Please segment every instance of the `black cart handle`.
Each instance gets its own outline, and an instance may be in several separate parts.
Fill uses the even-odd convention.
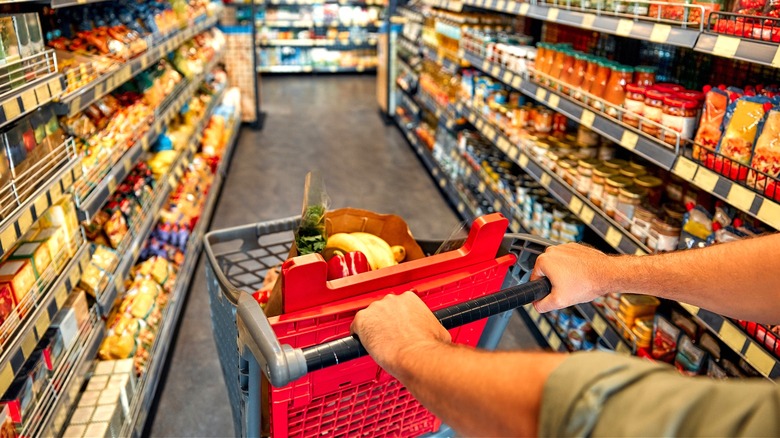
[[[545,277],[537,280],[513,286],[495,293],[435,311],[434,315],[447,330],[496,315],[542,299],[551,292],[551,282]],[[302,349],[306,364],[307,372],[315,371],[367,355],[368,354],[356,334],[336,340]]]

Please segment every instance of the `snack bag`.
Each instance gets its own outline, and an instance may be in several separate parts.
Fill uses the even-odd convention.
[[[725,175],[734,180],[743,181],[747,175],[747,167],[750,163],[754,143],[765,114],[771,106],[770,100],[760,96],[740,98],[729,106],[733,108],[733,113],[726,122],[724,133],[719,143],[717,152],[724,157],[713,157],[704,164],[717,172]]]
[[[769,197],[776,200],[780,200],[780,189],[773,178],[777,178],[780,174],[780,108],[775,107],[767,114],[761,131],[756,142],[751,163],[752,168],[748,175],[747,181],[750,186],[762,191]],[[756,172],[752,169],[762,172],[766,175]]]
[[[729,98],[728,93],[718,88],[712,88],[708,90],[705,87],[705,100],[701,118],[699,123],[699,127],[694,140],[693,153],[693,160],[699,160],[703,158],[701,146],[713,150],[716,148],[722,134],[721,129],[726,111],[729,104]]]

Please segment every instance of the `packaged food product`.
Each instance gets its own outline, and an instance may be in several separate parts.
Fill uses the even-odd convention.
[[[762,191],[771,198],[776,200],[780,200],[780,188],[777,183],[777,177],[780,176],[780,108],[773,108],[766,115],[761,131],[756,142],[751,163],[752,168],[748,175],[748,185]],[[758,172],[751,170],[756,169]]]
[[[677,349],[677,342],[680,335],[680,330],[660,315],[656,315],[655,320],[651,352],[651,356],[656,360],[669,363],[673,362]]]
[[[712,358],[707,360],[707,366],[706,375],[711,378],[722,380],[728,378],[728,375],[725,370],[718,365]]]
[[[700,104],[696,101],[683,99],[675,96],[668,96],[664,98],[664,104],[662,118],[662,125],[666,128],[663,132],[663,140],[670,145],[678,145],[678,141],[690,139],[694,136],[699,113]]]
[[[655,86],[646,91],[643,112],[644,117],[655,123],[641,123],[641,129],[642,131],[652,136],[658,136],[660,129],[660,124],[662,124],[664,104],[664,100],[669,94],[659,90]]]
[[[79,326],[75,311],[70,308],[64,308],[59,311],[52,322],[50,327],[58,329],[63,341],[63,346],[66,351],[71,348],[78,338],[79,330]]]
[[[25,303],[26,305],[19,308],[21,316],[25,314],[28,308],[31,303],[24,302],[24,298],[36,287],[36,278],[32,263],[28,260],[7,260],[0,265],[0,283],[6,283],[10,285],[16,304]]]
[[[717,152],[724,157],[715,157],[710,162],[709,158],[706,166],[735,180],[744,180],[747,175],[747,167],[750,163],[753,147],[759,127],[768,108],[771,104],[768,98],[758,96],[754,97],[744,97],[729,105],[729,109],[733,107],[733,113],[729,116],[727,111],[724,133],[718,145]]]
[[[83,327],[87,322],[89,318],[89,307],[87,301],[86,294],[82,291],[76,290],[70,295],[64,305],[64,307],[72,309],[74,311],[75,317],[79,327]]]
[[[617,65],[613,68],[603,95],[604,100],[613,105],[606,107],[605,112],[612,117],[618,117],[622,112],[619,108],[624,105],[626,94],[626,85],[632,81],[634,71],[633,67],[622,65]]]
[[[700,121],[698,130],[694,139],[693,156],[694,160],[699,160],[702,151],[700,145],[708,149],[715,150],[720,139],[721,135],[721,128],[728,104],[729,104],[728,93],[718,88],[711,88],[706,92],[704,105]]]
[[[96,246],[95,251],[93,254],[91,261],[94,265],[106,272],[112,272],[114,268],[118,262],[118,257],[117,253],[113,250],[107,247],[103,246]]]
[[[688,336],[683,334],[680,338],[678,349],[675,359],[675,365],[683,374],[692,375],[692,376],[701,374],[706,357],[706,352],[694,345],[690,338]]]
[[[637,116],[643,116],[644,112],[644,105],[646,89],[645,87],[637,84],[626,84],[626,94],[624,104],[626,110],[623,114],[622,121],[630,126],[637,128],[639,127],[639,120]]]
[[[0,283],[0,325],[4,324],[7,319],[12,315],[15,305],[15,299],[13,294],[11,285],[7,283]]]
[[[23,366],[18,375],[28,376],[32,383],[31,389],[35,399],[39,398],[47,380],[47,372],[41,351],[34,351],[32,353]]]
[[[66,263],[67,259],[64,249],[66,245],[64,228],[53,227],[41,229],[35,236],[30,238],[27,242],[37,242],[45,246],[48,251],[51,261],[54,265],[58,273]]]
[[[27,242],[19,245],[12,253],[8,260],[27,260],[31,262],[36,279],[43,275],[51,263],[51,257],[48,248],[40,242]]]
[[[95,298],[100,292],[104,290],[109,280],[108,275],[98,267],[91,262],[84,270],[79,282],[79,286]]]
[[[109,240],[110,245],[115,249],[119,247],[128,232],[127,222],[122,212],[117,209],[105,223],[103,228]]]
[[[49,371],[54,371],[57,367],[64,351],[64,343],[61,332],[56,328],[48,328],[43,337],[39,342],[36,348],[41,351],[45,365]]]
[[[10,419],[18,425],[23,426],[28,419],[28,415],[35,402],[35,395],[32,390],[34,385],[29,375],[21,375],[16,378],[0,400],[0,406],[7,407]]]

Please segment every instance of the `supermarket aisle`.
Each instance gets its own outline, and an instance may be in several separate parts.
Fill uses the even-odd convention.
[[[443,238],[457,226],[459,221],[397,129],[383,124],[377,113],[375,98],[375,78],[371,76],[325,76],[314,78],[302,77],[263,78],[264,109],[268,114],[264,131],[257,133],[246,129],[242,132],[211,227],[217,229],[300,214],[304,177],[309,170],[318,169],[324,176],[333,207],[353,206],[381,212],[395,213],[404,217],[417,238]],[[202,260],[193,283],[169,367],[167,381],[160,396],[155,419],[150,429],[151,436],[233,436],[232,417],[211,331],[208,301]],[[523,337],[525,329],[516,321],[517,328],[513,332]],[[515,345],[520,342],[509,336],[506,345]]]

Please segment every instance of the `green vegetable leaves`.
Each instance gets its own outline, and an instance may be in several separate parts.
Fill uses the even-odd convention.
[[[321,253],[324,249],[326,245],[327,239],[324,221],[325,207],[321,205],[314,205],[308,207],[303,214],[300,225],[295,235],[295,240],[299,255],[315,253]]]

